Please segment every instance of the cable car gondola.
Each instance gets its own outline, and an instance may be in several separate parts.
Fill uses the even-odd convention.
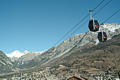
[[[92,14],[93,11],[92,10],[88,11],[90,12],[90,20],[88,26],[90,30],[90,31],[94,32],[99,31],[99,22],[98,21],[93,19]]]
[[[90,30],[90,31],[97,32],[95,31],[99,31],[99,24],[97,20],[93,20],[93,19],[89,21],[89,26],[88,26]]]
[[[98,35],[98,39],[100,42],[104,42],[107,41],[107,34],[104,32],[99,32]]]

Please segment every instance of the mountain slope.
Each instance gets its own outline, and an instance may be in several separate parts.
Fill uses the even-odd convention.
[[[74,47],[75,48],[81,47],[80,48],[81,51],[82,49],[91,47],[97,44],[98,44],[99,40],[98,42],[97,36],[97,32],[89,32],[91,31],[87,32],[84,34],[78,34],[74,36],[68,40],[66,40],[59,45],[55,47],[53,47],[46,51],[42,54],[35,57],[31,60],[29,62],[29,66],[28,63],[26,64],[20,65],[22,69],[26,65],[28,69],[29,68],[32,66],[32,67],[44,65],[49,63],[55,59],[57,59],[62,56],[69,55],[71,54],[69,53],[68,55],[68,52],[73,51]],[[101,24],[100,30],[101,30],[106,32],[108,36],[108,39],[110,39],[115,35],[116,35],[120,34],[120,25],[116,24],[103,24],[102,26]]]
[[[70,51],[63,55],[58,58],[52,60],[47,64],[42,65],[42,67],[39,66],[39,67],[26,71],[22,72],[23,75],[28,79],[32,78],[33,79],[51,80],[65,80],[74,75],[79,77],[83,76],[88,77],[89,75],[89,78],[93,78],[92,75],[97,74],[105,74],[105,71],[109,69],[112,71],[112,75],[116,76],[115,74],[117,69],[120,69],[120,34],[115,36],[114,37],[106,42],[100,43],[97,44],[99,45],[93,45],[93,43],[89,43],[83,46],[84,48],[81,49],[81,46],[75,47],[71,50]],[[14,76],[18,76],[18,78],[20,77],[19,73],[14,75],[12,74],[11,78],[14,78]],[[70,55],[67,55],[68,54]]]
[[[6,54],[1,51],[0,52],[0,71],[1,75],[3,73],[11,72],[13,68],[13,64],[9,58],[5,55]]]
[[[58,59],[54,61],[49,64],[45,65],[48,66],[50,66],[59,68],[59,65],[62,65],[66,67],[65,69],[69,71],[74,71],[72,72],[79,71],[76,73],[83,74],[87,74],[85,75],[91,74],[95,74],[101,72],[99,73],[103,73],[110,68],[111,69],[113,69],[113,71],[117,69],[120,69],[120,35],[114,37],[112,37],[114,38],[104,43],[99,43],[99,44],[94,46],[90,48],[82,49],[84,50],[80,51],[80,47],[73,49],[73,50],[69,56],[65,57],[61,57]],[[59,70],[60,73],[59,77],[62,74],[64,73],[60,71],[62,70]]]

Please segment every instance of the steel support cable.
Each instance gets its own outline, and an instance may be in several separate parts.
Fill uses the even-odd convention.
[[[112,2],[114,0],[110,0],[102,7],[95,13],[94,13],[93,17],[94,16],[97,14],[108,5],[108,4]]]
[[[85,26],[83,25],[89,20],[85,20],[81,25],[73,31],[72,30],[71,36],[79,29],[83,27],[79,27],[81,26]]]
[[[88,14],[86,14],[81,20],[68,31],[54,44],[56,45],[64,38],[73,30],[82,22],[90,15]],[[93,10],[94,11],[106,0],[102,0]]]
[[[94,11],[106,0],[102,0],[93,10]]]
[[[93,16],[97,15],[98,13],[110,3],[114,0],[110,0],[102,7],[95,13],[94,14]],[[104,0],[103,1],[99,3],[99,5],[95,8],[92,10],[95,11],[95,9],[96,9],[102,4]],[[71,35],[75,33],[75,31],[79,28],[76,28],[71,34]],[[85,22],[84,23],[79,26],[83,26]]]
[[[94,14],[93,16],[97,15],[102,9],[106,7],[109,3],[113,1],[114,0],[111,0],[109,1],[102,7],[95,13]],[[71,34],[71,35],[74,34],[77,29],[75,29]],[[84,23],[79,26],[83,26],[86,21]]]
[[[119,9],[115,12],[109,17],[100,24],[102,24],[108,21],[109,20],[115,15],[120,12],[120,9]],[[117,70],[118,70],[117,64],[118,66],[117,61],[115,58],[115,66]],[[119,71],[116,71],[116,72],[119,77]],[[112,51],[111,47],[110,48]]]
[[[120,9],[119,9],[115,12],[109,17],[100,24],[102,24],[108,21],[109,20],[115,15],[119,12],[120,12]]]
[[[72,31],[83,21],[90,15],[88,14],[85,16],[75,25],[67,32],[66,31],[65,35],[60,38],[55,44],[56,45],[64,38]]]
[[[97,15],[98,13],[110,3],[114,0],[110,0],[102,7],[95,13],[94,14],[93,16]],[[78,28],[74,30],[71,34],[72,36]],[[79,26],[83,26],[85,22],[84,23]],[[103,1],[102,0],[102,2],[103,2]],[[96,8],[95,7],[95,9],[96,9]]]

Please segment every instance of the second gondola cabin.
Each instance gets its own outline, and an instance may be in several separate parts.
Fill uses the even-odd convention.
[[[100,42],[104,42],[107,41],[107,34],[104,32],[99,32],[98,35],[98,39]]]
[[[90,31],[94,32],[99,31],[99,26],[100,26],[98,21],[93,19],[92,18],[89,22],[88,28],[89,26]]]

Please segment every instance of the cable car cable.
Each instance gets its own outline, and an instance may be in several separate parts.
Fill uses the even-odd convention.
[[[102,0],[93,10],[94,11],[106,0]]]
[[[94,16],[97,14],[103,9],[110,3],[114,0],[111,0],[109,1],[102,7],[95,13],[94,13],[93,17]]]
[[[73,30],[83,21],[90,15],[88,14],[86,15],[76,24],[67,32],[54,44],[56,45],[64,38]]]
[[[63,35],[64,36],[60,38],[55,44],[56,45],[64,38],[73,30],[82,22],[90,15],[88,14],[86,14],[79,22],[68,31]],[[102,0],[93,10],[94,11],[106,0]]]
[[[98,40],[101,42],[105,42],[107,39],[107,34],[104,32],[99,32],[98,35]],[[108,21],[109,20],[120,11],[120,9],[119,9],[115,12],[109,17],[104,21],[103,20],[102,24]]]
[[[109,17],[104,21],[100,24],[102,24],[108,21],[109,20],[115,15],[120,12],[120,9],[119,9],[115,12]],[[118,64],[117,65],[117,60],[115,58],[115,65],[116,69],[119,70],[117,66]],[[117,70],[117,72],[118,75],[118,71]],[[112,51],[111,47],[110,48]]]
[[[88,26],[90,31],[95,32],[99,31],[99,27],[100,27],[98,20],[96,20],[94,19],[92,14],[93,12],[93,10],[88,11],[90,12],[90,20]],[[94,16],[99,12],[113,0],[109,0],[106,4],[97,11],[94,15]]]
[[[110,3],[114,0],[110,0],[102,7],[95,13],[94,14],[93,16],[97,15],[98,13]],[[74,34],[77,29],[75,29],[71,34],[71,35]],[[81,27],[83,25],[82,23]],[[100,3],[101,4],[103,1]],[[94,10],[96,9],[95,7]],[[85,23],[85,22],[84,21],[84,23]]]
[[[70,35],[72,36],[79,28],[83,28],[81,27],[76,28],[73,32],[72,30],[72,33]],[[84,20],[86,21],[79,26],[84,26],[84,25],[87,21],[88,20]]]
[[[97,14],[110,3],[114,0],[110,0],[105,4],[104,5],[104,6],[99,9],[93,16],[95,16]],[[72,36],[78,28],[74,30],[71,34]],[[81,24],[82,27],[84,24]],[[84,23],[85,23],[85,22],[84,21]]]
[[[119,9],[115,12],[109,17],[104,21],[100,24],[102,24],[108,21],[109,20],[115,15],[119,12],[120,12],[120,9]]]
[[[99,13],[97,12],[99,12],[104,8],[110,3],[114,0],[109,0],[106,4],[95,13],[94,16],[97,14]],[[73,35],[78,28],[77,28],[70,34]],[[86,21],[82,24],[80,25],[83,26],[85,22],[88,22]]]

